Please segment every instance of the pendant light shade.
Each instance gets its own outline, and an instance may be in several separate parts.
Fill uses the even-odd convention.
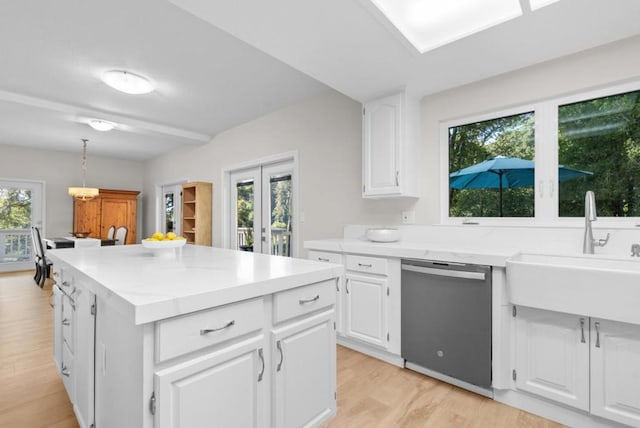
[[[86,163],[87,165],[86,153],[87,139],[82,139],[83,143],[83,151],[82,164],[83,176],[82,187],[68,187],[68,194],[75,198],[75,199],[85,201],[93,199],[99,194],[99,188],[94,188],[86,187],[85,183],[86,175]]]

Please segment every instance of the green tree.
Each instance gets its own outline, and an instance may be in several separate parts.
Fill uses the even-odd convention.
[[[0,188],[0,229],[27,229],[31,227],[31,194],[30,190],[11,188]]]

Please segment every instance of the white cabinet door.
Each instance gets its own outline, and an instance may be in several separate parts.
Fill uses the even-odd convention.
[[[56,369],[60,372],[62,359],[62,293],[57,285],[54,285],[52,289],[53,295],[53,356]]]
[[[264,336],[261,335],[159,371],[155,373],[156,418],[155,424],[156,428],[185,428],[205,426],[236,427],[264,427],[265,372],[263,348]]]
[[[516,318],[516,384],[517,388],[584,410],[589,410],[589,318],[518,306]]]
[[[345,316],[346,320],[345,335],[386,349],[388,335],[387,312],[387,301],[386,297],[388,285],[387,279],[347,273],[345,286],[346,300]]]
[[[280,428],[296,428],[316,426],[336,413],[335,393],[336,389],[336,348],[334,326],[334,310],[332,309],[273,330],[272,345],[272,372],[275,385],[275,394],[273,404],[273,426]]]
[[[363,138],[363,196],[371,196],[392,195],[400,193],[400,147],[403,136],[402,127],[402,95],[398,94],[367,103],[364,107]]]
[[[80,427],[89,428],[94,422],[94,412],[95,346],[95,294],[78,284],[74,294],[75,310],[75,317],[73,329],[74,341],[75,398],[74,411],[78,420]]]
[[[612,420],[640,428],[640,326],[593,318],[591,322],[591,413]]]

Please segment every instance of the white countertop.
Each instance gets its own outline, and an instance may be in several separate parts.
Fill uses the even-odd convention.
[[[142,324],[216,306],[260,296],[336,277],[343,273],[343,266],[300,259],[272,256],[200,246],[186,245],[170,257],[155,257],[151,251],[139,245],[53,250],[46,252],[55,264],[69,264],[91,280],[84,284],[99,298],[103,299],[136,324]]]
[[[367,240],[355,238],[312,240],[304,241],[304,248],[311,250],[341,252],[376,256],[444,261],[505,267],[506,259],[521,250],[516,246],[481,246],[476,243],[472,244],[432,242],[415,242],[401,241],[389,243],[372,242]]]

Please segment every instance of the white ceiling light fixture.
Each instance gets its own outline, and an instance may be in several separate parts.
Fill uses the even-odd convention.
[[[117,126],[116,125],[115,123],[103,120],[96,119],[92,119],[87,123],[95,130],[105,132],[113,129]]]
[[[558,2],[560,0],[529,0],[529,3],[532,11],[536,10],[554,3]]]
[[[109,86],[124,93],[137,95],[151,93],[155,88],[151,81],[147,77],[124,70],[111,70],[104,73],[102,77],[103,82]]]
[[[83,145],[82,170],[83,177],[82,180],[82,187],[69,187],[68,192],[71,196],[78,200],[85,201],[93,199],[99,195],[99,188],[88,188],[85,183],[86,179],[87,159],[86,155],[87,147],[87,139],[82,139]]]
[[[370,0],[418,51],[422,53],[450,43],[522,15],[522,9],[518,0]]]

